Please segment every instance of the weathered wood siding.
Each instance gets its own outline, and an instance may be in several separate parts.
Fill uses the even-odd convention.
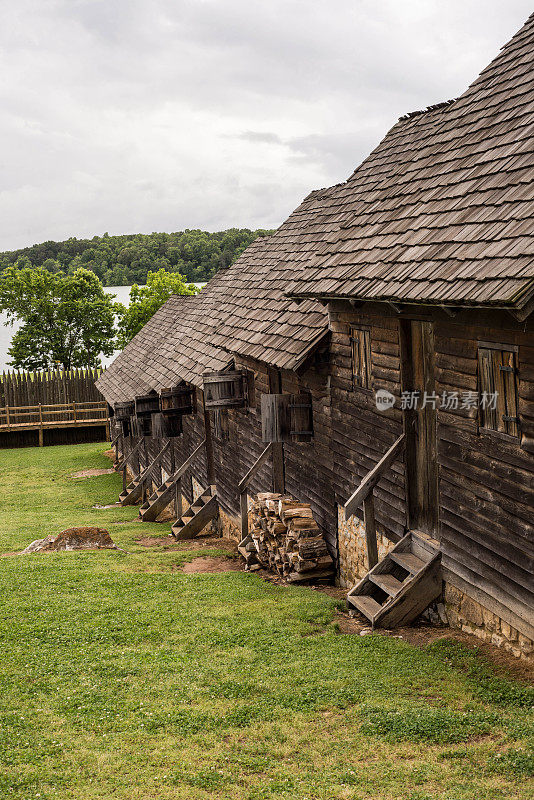
[[[332,488],[332,461],[329,446],[330,414],[329,389],[329,367],[327,362],[320,367],[312,366],[300,375],[289,371],[281,371],[281,392],[295,393],[306,390],[311,392],[313,405],[314,438],[308,443],[284,443],[284,460],[286,491],[300,500],[310,503],[316,520],[324,529],[332,556],[337,556],[337,520]],[[239,499],[237,486],[242,477],[247,473],[266,446],[261,440],[261,394],[269,392],[272,387],[269,378],[269,368],[263,363],[247,359],[236,359],[236,368],[244,368],[254,373],[254,405],[247,409],[228,410],[228,436],[226,440],[214,438],[215,450],[215,462],[218,496],[222,508],[233,517],[239,517]],[[250,485],[250,493],[272,490],[272,465],[269,459],[262,467]]]
[[[300,375],[289,371],[280,372],[281,392],[295,393],[306,390],[312,392],[314,436],[311,442],[284,444],[284,459],[286,491],[300,500],[310,503],[316,520],[324,529],[331,554],[337,557],[337,516],[332,484],[332,452],[329,446],[330,426],[329,365],[326,352],[322,352],[322,361],[319,367],[314,364]],[[225,438],[213,435],[215,478],[220,507],[231,517],[238,519],[240,513],[238,483],[253,465],[266,446],[261,437],[261,393],[267,393],[273,388],[267,365],[248,359],[236,359],[236,368],[249,370],[254,376],[254,402],[249,408],[229,409],[221,412],[227,416]],[[202,400],[202,392],[197,389],[197,414],[183,417],[183,435],[173,440],[172,450],[165,455],[163,460],[166,471],[171,472],[173,457],[176,467],[183,463],[205,436]],[[272,464],[270,458],[261,468],[250,484],[249,492],[271,491],[273,486]],[[147,457],[142,447],[140,455],[142,465],[153,459],[167,441],[151,437],[147,442]],[[206,461],[204,451],[189,471],[200,484],[207,486]],[[186,479],[184,485],[186,491],[190,485]],[[190,499],[190,490],[183,493]]]
[[[526,635],[532,637],[534,630],[534,458],[515,438],[479,429],[477,409],[438,410],[439,534],[442,545],[444,578]],[[334,454],[334,488],[338,502],[343,503],[361,479],[402,431],[402,412],[396,407],[385,413],[376,410],[374,392],[383,387],[399,398],[401,392],[399,317],[377,305],[364,306],[358,311],[341,302],[330,303],[332,335],[332,447]],[[422,308],[421,314],[434,321],[436,360],[436,393],[478,391],[478,340],[518,346],[518,388],[521,429],[529,431],[534,417],[534,323],[515,323],[512,316],[498,311],[490,313],[463,312],[451,320],[443,311],[433,313]],[[406,512],[403,465],[399,463],[381,481],[375,493],[377,522],[391,538],[403,534]],[[352,387],[349,326],[368,325],[371,331],[372,391]]]
[[[341,506],[345,503],[365,476],[388,450],[403,431],[402,414],[399,408],[400,392],[400,356],[398,322],[372,307],[356,311],[347,303],[336,302],[329,305],[332,335],[331,354],[332,366],[331,389],[331,445],[333,461],[333,488],[336,500]],[[404,534],[406,519],[404,463],[399,459],[382,478],[375,490],[375,513],[377,525],[392,541],[396,541]],[[350,326],[369,326],[371,347],[371,389],[353,386]],[[397,398],[396,406],[386,412],[379,412],[376,406],[375,392],[380,389],[388,390]]]
[[[440,534],[442,543],[444,576],[447,580],[526,635],[534,638],[534,456],[522,448],[520,440],[495,432],[480,430],[477,411],[459,409],[453,412],[438,412],[438,457],[440,476]],[[471,314],[473,324],[457,321],[435,321],[437,393],[477,391],[478,383],[478,340],[518,346],[518,392],[520,399],[520,428],[525,426],[524,415],[533,415],[534,381],[534,329],[532,324],[518,325],[507,315],[496,312],[489,327],[487,316],[480,325],[475,324],[478,315]]]

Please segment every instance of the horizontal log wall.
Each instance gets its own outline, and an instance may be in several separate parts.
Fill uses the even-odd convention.
[[[281,373],[282,391],[293,393],[305,390],[312,392],[314,436],[311,442],[284,444],[284,458],[286,491],[298,499],[311,504],[316,521],[324,529],[329,549],[333,557],[337,557],[337,517],[332,485],[332,460],[329,446],[330,414],[328,365],[323,365],[319,368],[311,367],[301,375],[286,371]],[[248,369],[254,376],[254,395],[251,407],[225,410],[222,414],[227,415],[225,439],[213,434],[215,475],[218,498],[221,509],[236,520],[240,513],[238,483],[253,465],[266,446],[261,437],[261,394],[269,392],[269,368],[264,364],[250,360],[236,359],[236,369]],[[170,473],[173,457],[176,468],[183,463],[205,436],[202,399],[202,392],[197,390],[197,414],[183,417],[183,435],[173,440],[172,448],[164,457],[165,470]],[[249,494],[273,489],[272,463],[269,458],[250,483]],[[166,440],[150,438],[140,452],[140,462],[143,467],[152,460],[162,448]],[[207,485],[205,454],[191,467],[190,473],[203,487]],[[126,440],[126,449],[132,450],[137,440]],[[184,481],[184,494],[190,499],[189,482]],[[210,415],[213,425],[213,411]]]
[[[458,409],[438,414],[438,456],[440,475],[440,532],[443,553],[442,561],[445,579],[530,638],[534,638],[534,455],[523,448],[520,439],[480,429],[477,410]],[[435,319],[436,371],[436,392],[478,391],[478,340],[518,347],[518,393],[520,400],[520,428],[525,429],[525,415],[534,416],[534,331],[531,323],[519,325],[510,316],[496,312],[491,323],[476,325],[477,315],[473,312],[468,324],[461,318],[450,321]]]
[[[530,638],[534,638],[534,455],[526,449],[525,430],[530,431],[534,414],[534,322],[517,323],[505,312],[462,312],[452,319],[444,312],[414,309],[414,317],[419,311],[422,317],[434,320],[436,359],[436,393],[478,391],[478,340],[518,346],[518,382],[521,440],[479,429],[477,409],[438,411],[438,444],[440,527],[438,533],[442,544],[444,577],[452,584]],[[399,364],[399,317],[376,304],[356,311],[347,304],[335,302],[329,305],[332,333],[332,448],[334,452],[334,488],[338,502],[344,503],[357,484],[402,431],[402,412],[397,408],[378,413],[373,393],[383,387],[398,398],[401,390]],[[380,483],[375,493],[377,522],[390,537],[402,534],[406,512],[403,465],[398,463]],[[352,387],[349,326],[370,326],[372,359],[372,392]]]
[[[333,489],[336,502],[343,506],[365,476],[378,462],[404,430],[398,401],[401,393],[398,320],[387,316],[379,309],[365,308],[357,312],[347,303],[338,302],[329,304],[330,322],[332,334],[331,352],[332,366],[331,391],[331,446],[333,457]],[[393,542],[404,536],[406,521],[404,462],[400,458],[385,474],[374,491],[376,521],[379,529]],[[353,386],[350,326],[362,326],[370,330],[371,350],[371,389]],[[397,398],[396,406],[384,412],[378,411],[374,393],[380,389],[388,390]]]

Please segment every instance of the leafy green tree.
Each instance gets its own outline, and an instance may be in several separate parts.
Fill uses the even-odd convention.
[[[100,366],[100,354],[110,356],[115,348],[115,317],[120,305],[113,302],[113,296],[105,293],[97,275],[85,269],[78,269],[71,276],[60,272],[50,272],[43,267],[35,268],[17,263],[4,269],[0,277],[0,310],[5,311],[11,324],[16,320],[23,323],[15,334],[8,352],[12,366],[28,370],[45,369],[61,366],[65,369],[86,366]]]
[[[59,270],[72,274],[81,267],[94,271],[106,286],[146,283],[148,272],[163,269],[181,274],[188,282],[204,282],[213,276],[217,270],[225,268],[234,262],[247,246],[259,236],[269,235],[271,231],[232,228],[225,231],[211,232],[194,229],[170,233],[159,233],[112,236],[108,234],[90,239],[71,238],[63,242],[46,242],[15,251],[0,253],[0,272],[24,258],[29,266],[42,266],[52,272]]]
[[[118,347],[122,349],[141,329],[161,306],[173,295],[184,295],[189,296],[197,294],[199,289],[191,284],[186,284],[182,275],[178,273],[170,273],[160,268],[157,272],[148,272],[146,285],[141,287],[136,284],[132,286],[129,297],[130,303],[128,308],[122,307],[122,312],[119,319],[117,341]]]

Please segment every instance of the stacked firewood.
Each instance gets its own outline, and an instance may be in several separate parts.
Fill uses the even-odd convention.
[[[249,534],[240,542],[239,549],[246,561],[246,569],[253,570],[263,568],[276,572],[291,582],[330,582],[334,576],[334,563],[328,552],[322,531],[315,521],[309,504],[296,501],[287,496],[274,493],[260,493],[253,501],[249,513]]]

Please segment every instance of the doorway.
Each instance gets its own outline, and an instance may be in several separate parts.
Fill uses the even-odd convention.
[[[422,531],[438,539],[439,505],[437,453],[437,398],[435,392],[435,352],[433,323],[425,320],[401,320],[402,390],[404,394],[404,425],[407,439],[406,446],[406,478],[409,528]]]

